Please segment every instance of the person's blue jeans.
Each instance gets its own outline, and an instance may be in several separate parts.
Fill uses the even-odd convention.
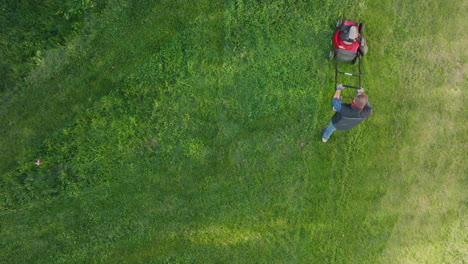
[[[333,124],[331,120],[330,123],[327,128],[322,137],[326,139],[329,139],[330,137],[336,129]]]

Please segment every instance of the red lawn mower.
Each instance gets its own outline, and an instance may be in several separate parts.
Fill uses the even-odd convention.
[[[367,54],[368,48],[365,37],[362,35],[364,30],[365,24],[363,23],[358,23],[346,20],[338,19],[336,25],[337,30],[333,36],[333,51],[330,51],[329,58],[334,59],[335,73],[335,88],[338,83],[338,74],[345,74],[343,75],[358,77],[359,87],[347,85],[342,85],[345,87],[359,89],[361,88],[361,57]],[[358,62],[359,73],[352,73],[342,72],[338,70],[338,62],[350,62],[354,64]]]

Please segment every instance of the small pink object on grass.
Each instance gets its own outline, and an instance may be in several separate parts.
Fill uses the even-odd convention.
[[[40,164],[41,166],[41,160],[38,160],[34,163],[39,166]]]

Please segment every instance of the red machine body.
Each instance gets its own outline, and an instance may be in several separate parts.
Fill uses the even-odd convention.
[[[336,31],[333,37],[333,45],[335,49],[339,49],[351,51],[355,53],[358,53],[358,49],[360,45],[359,38],[360,40],[360,34],[362,25],[351,21],[343,20],[341,25],[352,26],[357,26],[358,30],[358,40],[357,40],[353,42],[344,41],[340,38],[341,30],[339,27],[337,31]]]

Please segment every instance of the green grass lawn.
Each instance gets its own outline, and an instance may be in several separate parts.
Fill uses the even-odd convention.
[[[78,35],[62,47],[45,51],[38,65],[18,87],[4,92],[0,99],[0,262],[11,263],[429,263],[467,263],[468,257],[466,135],[466,96],[467,54],[465,50],[468,38],[463,26],[467,5],[462,1],[289,1],[145,1],[109,0],[98,17],[89,18]],[[327,59],[337,17],[365,22],[369,52],[363,60],[363,85],[375,112],[370,119],[351,131],[335,133],[326,144],[321,141],[320,129],[330,121],[334,81],[333,63]],[[353,90],[344,90],[345,97],[353,97]]]

